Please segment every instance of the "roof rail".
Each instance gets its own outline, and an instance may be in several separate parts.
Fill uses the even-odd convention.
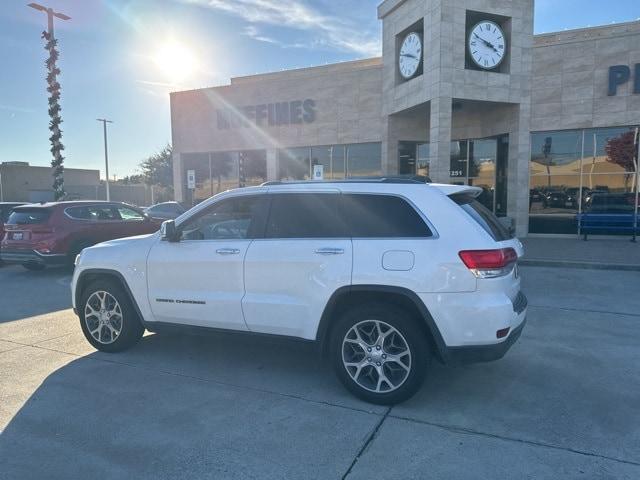
[[[390,176],[386,177],[352,177],[348,179],[336,180],[304,180],[282,181],[270,181],[264,182],[261,186],[291,185],[306,184],[338,183],[338,184],[361,183],[373,183],[396,184],[422,184],[431,183],[430,177],[422,177],[416,178],[419,176],[403,177],[397,177]]]

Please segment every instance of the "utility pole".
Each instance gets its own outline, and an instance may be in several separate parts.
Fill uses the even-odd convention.
[[[56,201],[65,197],[64,182],[64,158],[62,154],[64,147],[61,141],[62,136],[62,132],[60,128],[62,121],[60,114],[61,109],[59,104],[60,96],[60,85],[56,79],[61,70],[57,67],[57,61],[59,54],[56,48],[57,42],[54,36],[54,17],[63,20],[68,20],[72,18],[60,12],[56,12],[51,8],[35,3],[31,3],[27,5],[36,10],[47,13],[48,27],[47,31],[42,33],[42,38],[46,41],[45,48],[49,53],[49,57],[46,62],[47,72],[47,78],[49,97],[49,106],[48,110],[50,118],[49,127],[51,134],[49,138],[51,145],[51,150],[53,157],[51,164],[53,171],[54,183],[53,181],[54,196]]]
[[[100,119],[96,119],[96,120],[103,123],[104,150],[105,163],[106,193],[106,200],[110,202],[109,179],[108,153],[107,144],[107,123],[113,123],[112,121],[105,119]]]

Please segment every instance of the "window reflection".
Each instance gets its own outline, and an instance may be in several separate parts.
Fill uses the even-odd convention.
[[[429,156],[430,152],[429,143],[410,141],[400,141],[398,144],[398,175],[404,175],[429,177]]]
[[[351,144],[346,146],[347,166],[347,176],[352,177],[382,176],[381,155],[381,143],[375,143],[371,143]]]
[[[534,133],[531,138],[530,189],[530,233],[578,233],[577,217],[581,212],[601,214],[626,211],[631,214],[635,195],[635,128],[622,127]],[[612,227],[611,231],[604,229],[600,233],[625,233]]]
[[[343,179],[345,176],[345,172],[344,145],[326,145],[324,146],[315,146],[311,148],[311,165],[323,165],[323,173],[325,179]]]
[[[186,202],[193,204],[198,203],[216,194],[227,190],[244,186],[258,185],[266,181],[266,150],[249,150],[247,151],[209,152],[197,153],[187,153],[181,155],[183,168],[183,187],[186,194]],[[195,170],[195,189],[188,189],[187,180],[187,170]]]
[[[282,149],[278,150],[278,178],[282,180],[305,180],[311,178],[310,155],[310,147],[301,147],[297,148]]]

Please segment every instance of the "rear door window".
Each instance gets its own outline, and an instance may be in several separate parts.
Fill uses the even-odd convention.
[[[348,225],[350,235],[354,238],[424,238],[433,236],[432,232],[424,220],[414,207],[401,197],[391,195],[369,194],[343,194],[342,209],[345,224]]]
[[[265,238],[346,238],[348,234],[341,221],[339,214],[339,203],[340,195],[336,193],[285,193],[281,194],[270,194],[272,201],[265,234]]]
[[[126,207],[117,207],[117,210],[122,220],[127,221],[140,221],[144,220],[144,216],[140,213],[130,208]]]
[[[24,209],[14,210],[9,216],[6,224],[17,225],[42,224],[47,222],[51,214],[51,210],[40,208],[36,209]]]
[[[457,204],[475,221],[496,241],[506,241],[514,237],[509,231],[499,220],[494,214],[471,195],[467,194],[454,194],[449,197]]]

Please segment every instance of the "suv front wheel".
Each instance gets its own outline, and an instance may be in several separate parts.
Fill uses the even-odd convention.
[[[143,334],[144,330],[128,294],[118,282],[110,279],[99,279],[91,282],[84,290],[77,306],[82,330],[86,338],[96,349],[107,352],[117,352],[129,348],[139,341]]]
[[[332,331],[331,340],[331,355],[337,375],[347,389],[360,398],[371,403],[386,405],[396,404],[413,396],[422,384],[431,355],[428,342],[423,331],[413,317],[404,310],[393,305],[379,304],[371,304],[353,308],[344,313]]]

